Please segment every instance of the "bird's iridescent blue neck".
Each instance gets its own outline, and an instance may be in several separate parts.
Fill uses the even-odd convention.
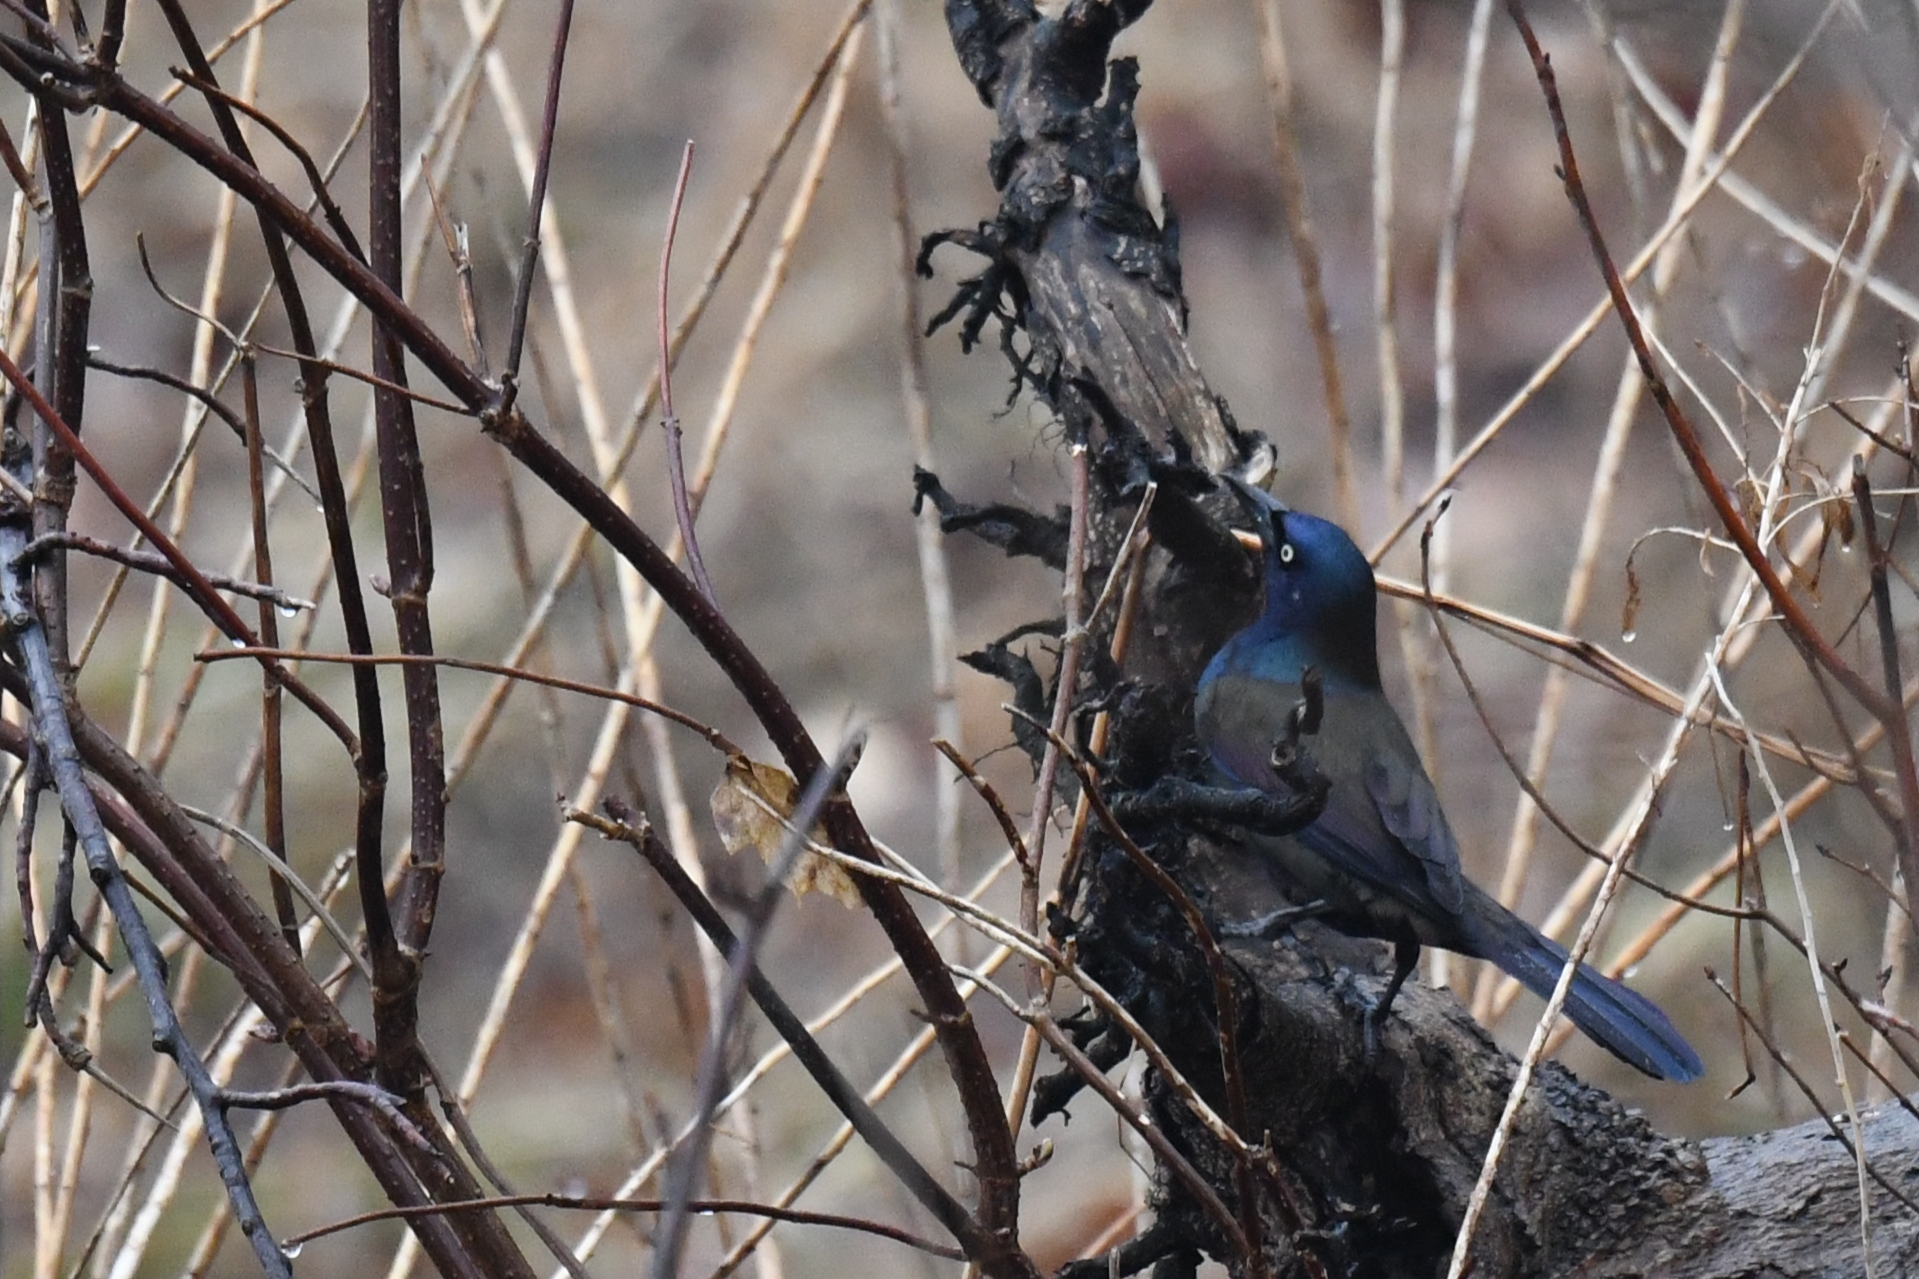
[[[1297,683],[1306,667],[1314,667],[1327,682],[1364,690],[1380,688],[1377,658],[1375,580],[1369,563],[1345,532],[1333,523],[1297,512],[1275,510],[1260,530],[1264,553],[1264,598],[1258,619],[1223,645],[1202,676],[1202,685],[1226,674],[1279,683]]]

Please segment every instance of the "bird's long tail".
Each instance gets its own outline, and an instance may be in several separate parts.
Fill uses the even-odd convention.
[[[1566,1015],[1591,1039],[1634,1067],[1656,1078],[1686,1083],[1703,1075],[1703,1061],[1654,1003],[1582,962],[1571,985],[1565,1007]],[[1550,998],[1568,956],[1564,949],[1488,898],[1484,902],[1504,919],[1484,918],[1483,955],[1540,997]]]

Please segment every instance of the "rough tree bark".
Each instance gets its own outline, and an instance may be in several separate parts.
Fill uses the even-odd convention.
[[[988,162],[1001,207],[979,230],[934,235],[986,258],[941,320],[960,318],[965,341],[996,331],[1021,380],[1092,453],[1091,581],[1103,580],[1149,480],[1158,481],[1140,615],[1124,670],[1090,669],[1070,695],[1114,712],[1107,781],[1115,794],[1197,768],[1190,725],[1191,688],[1206,658],[1254,607],[1253,568],[1224,533],[1205,476],[1231,467],[1262,474],[1272,454],[1260,436],[1239,430],[1186,348],[1176,237],[1139,204],[1132,115],[1137,66],[1107,59],[1112,40],[1151,0],[1075,0],[1049,20],[1020,0],[947,0],[946,13],[959,61],[1001,125]],[[1171,1179],[1161,1177],[1153,1231],[1084,1271],[1184,1273],[1202,1250],[1244,1273],[1429,1276],[1443,1269],[1516,1067],[1447,993],[1412,987],[1401,994],[1377,1051],[1369,1059],[1359,1030],[1363,995],[1378,992],[1377,947],[1308,931],[1300,944],[1228,946],[1238,985],[1240,1057],[1248,1101],[1244,1136],[1269,1141],[1274,1172],[1251,1183],[1263,1260],[1230,1255],[1219,1231]],[[1751,1137],[1692,1142],[1670,1138],[1551,1063],[1538,1074],[1475,1238],[1475,1275],[1835,1276],[1865,1274],[1867,1246],[1882,1273],[1901,1273],[1919,1259],[1919,1217],[1905,1191],[1919,1181],[1919,1120],[1893,1107],[1869,1116],[1871,1238],[1862,1237],[1859,1175],[1848,1144],[1824,1121]],[[1095,849],[1072,907],[1079,951],[1215,1106],[1221,1105],[1219,1037],[1203,960],[1184,921],[1120,856]],[[1164,827],[1153,852],[1199,900],[1245,915],[1261,892],[1204,833]],[[1151,1091],[1154,1113],[1244,1221],[1234,1163],[1163,1086]],[[967,507],[923,479],[954,528],[969,527],[1058,565],[1063,537],[1011,536],[1008,514]],[[1030,703],[1038,680],[1002,650],[984,665],[1024,676]],[[1035,1119],[1064,1105],[1065,1088],[1041,1093]]]

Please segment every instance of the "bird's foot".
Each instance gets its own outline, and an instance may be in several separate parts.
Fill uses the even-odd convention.
[[[1410,936],[1402,936],[1395,941],[1395,969],[1383,993],[1375,1000],[1367,999],[1368,1006],[1363,1019],[1364,1050],[1366,1063],[1369,1069],[1376,1059],[1381,1028],[1394,1000],[1407,979],[1416,968],[1420,950],[1419,942]]]
[[[1362,1032],[1364,1060],[1368,1069],[1373,1068],[1378,1056],[1381,1032],[1389,1007],[1384,1001],[1373,1001],[1362,1016]]]
[[[1324,900],[1316,900],[1304,905],[1284,908],[1248,919],[1222,923],[1216,931],[1220,938],[1275,940],[1298,923],[1323,915],[1329,908]]]
[[[1213,826],[1236,833],[1278,836],[1292,835],[1318,819],[1325,797],[1323,786],[1287,795],[1251,787],[1219,786],[1176,777],[1163,777],[1144,790],[1113,794],[1107,799],[1114,816],[1124,825],[1181,823]]]
[[[1334,979],[1335,988],[1341,1000],[1360,1014],[1364,1065],[1370,1070],[1378,1058],[1382,1029],[1391,1006],[1390,999],[1384,999],[1368,990],[1353,971],[1341,968]]]

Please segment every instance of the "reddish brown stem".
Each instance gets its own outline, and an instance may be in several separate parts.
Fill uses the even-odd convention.
[[[373,1004],[380,1065],[390,1087],[412,1099],[425,1093],[418,1063],[418,990],[444,872],[445,830],[444,733],[436,668],[425,663],[401,668],[409,754],[411,848],[393,909],[396,946],[376,959]],[[412,404],[406,396],[377,385],[373,393],[381,512],[386,545],[390,600],[400,650],[410,654],[429,654],[435,649],[428,601],[434,578],[432,521]],[[371,0],[367,8],[369,107],[369,267],[397,295],[402,283],[403,230],[400,191],[403,164],[398,0]],[[408,375],[401,341],[382,315],[375,314],[371,338],[373,373],[389,387],[405,387]]]

